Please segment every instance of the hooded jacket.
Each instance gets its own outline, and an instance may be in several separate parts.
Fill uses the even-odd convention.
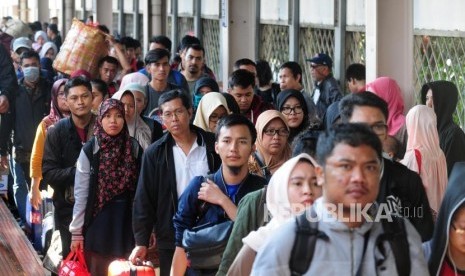
[[[208,87],[212,89],[211,91],[214,92],[220,92],[220,90],[217,82],[213,79],[209,77],[202,77],[196,81],[194,88],[193,104],[194,110],[196,110],[203,95],[201,94],[200,89],[203,87]]]
[[[300,91],[292,89],[287,89],[282,91],[278,94],[277,101],[277,108],[282,114],[283,107],[287,100],[291,97],[295,98],[299,101],[301,108],[302,106],[302,111],[304,115],[302,123],[296,128],[290,128],[290,134],[288,140],[289,144],[291,144],[294,138],[302,131],[309,126],[309,111],[305,99],[303,95]],[[316,112],[312,109],[312,113]]]
[[[445,258],[449,241],[449,232],[452,218],[454,214],[465,201],[465,185],[463,185],[463,181],[465,178],[465,162],[457,162],[450,175],[448,184],[444,198],[437,218],[436,225],[430,245],[431,247],[431,254],[428,263],[430,275],[434,276],[439,274]]]
[[[455,124],[453,120],[453,114],[456,108],[458,100],[458,90],[454,83],[442,80],[428,83],[424,85],[421,90],[421,101],[424,105],[426,102],[426,95],[429,89],[432,90],[434,106],[434,110],[437,116],[437,130],[438,128],[440,146],[446,157],[448,175],[450,175],[454,163],[460,161],[465,161],[465,135],[458,125]]]

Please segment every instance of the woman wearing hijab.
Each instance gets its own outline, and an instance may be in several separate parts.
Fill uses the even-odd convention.
[[[226,100],[221,93],[216,92],[212,92],[204,95],[200,101],[196,112],[193,124],[201,128],[206,131],[215,133],[216,127],[218,120],[230,113]]]
[[[287,89],[280,92],[277,97],[277,102],[278,110],[286,117],[288,125],[289,125],[290,133],[288,140],[289,144],[291,144],[295,137],[306,128],[309,126],[309,114],[306,103],[302,93],[300,91],[292,89]]]
[[[449,176],[455,162],[465,161],[465,134],[461,128],[453,122],[453,114],[457,106],[459,92],[455,84],[449,81],[440,80],[428,83],[423,86],[421,92],[421,100],[423,104],[426,104],[433,108],[437,118],[437,128],[439,135],[439,140],[440,146],[445,155],[447,164],[447,169]]]
[[[40,58],[48,58],[53,61],[55,58],[58,52],[56,45],[52,42],[46,42],[42,47],[39,53]]]
[[[465,162],[459,162],[455,164],[450,176],[448,184],[437,219],[432,239],[431,241],[424,245],[425,253],[428,260],[430,275],[435,276],[439,275],[443,276],[456,275],[460,276],[465,275],[465,248],[464,244],[465,232],[465,186],[463,182],[465,178]]]
[[[316,199],[321,196],[322,192],[321,186],[317,184],[315,169],[316,163],[314,159],[307,154],[303,153],[285,162],[275,173],[272,177],[268,185],[266,192],[266,205],[272,217],[269,223],[250,233],[243,240],[244,244],[228,271],[228,275],[250,275],[253,263],[258,250],[266,243],[267,239],[271,236],[285,223],[313,204]]]
[[[37,31],[34,36],[34,41],[35,41],[32,45],[32,47],[35,51],[39,53],[42,47],[45,43],[49,41],[49,40],[46,33],[43,31]]]
[[[447,168],[445,156],[439,145],[438,133],[436,127],[436,116],[433,110],[424,105],[417,105],[410,110],[406,117],[406,127],[408,136],[406,152],[404,158],[401,162],[410,169],[418,173],[422,179],[430,206],[434,210],[433,214],[437,214],[447,185]]]
[[[404,102],[401,90],[399,86],[395,80],[391,78],[387,77],[381,77],[366,85],[366,89],[374,93],[383,99],[388,105],[388,109],[389,113],[387,121],[388,129],[388,135],[393,136],[401,142],[403,150],[405,149],[407,138],[405,126],[404,106]]]
[[[249,171],[263,177],[268,181],[270,180],[272,174],[285,162],[291,157],[291,150],[288,142],[288,138],[290,133],[286,118],[278,111],[274,110],[267,110],[260,114],[256,121],[257,139],[255,144],[256,146],[256,151],[251,156],[249,160]]]
[[[148,77],[142,73],[138,72],[134,72],[134,73],[127,74],[122,78],[120,86],[121,87],[123,88],[130,84],[135,83],[137,83],[143,86],[144,86],[150,81]]]
[[[130,137],[125,120],[123,103],[115,99],[107,99],[102,103],[94,130],[94,137],[84,145],[77,162],[74,190],[75,202],[70,230],[72,236],[71,251],[84,250],[89,272],[93,275],[107,275],[107,268],[110,262],[117,258],[126,258],[134,246],[133,234],[131,225],[132,217],[132,204],[138,176],[142,151],[137,141]]]
[[[137,109],[136,98],[135,93],[131,90],[118,91],[118,92],[114,94],[112,98],[119,100],[123,103],[125,111],[125,119],[130,136],[136,139],[144,150],[152,143],[152,132],[150,128],[144,121],[140,115],[141,111]]]
[[[46,134],[47,130],[61,119],[70,116],[70,112],[66,100],[64,92],[64,87],[68,79],[59,79],[53,84],[51,92],[51,99],[50,112],[42,121],[38,126],[31,154],[30,170],[31,184],[30,201],[32,206],[37,209],[42,201],[40,193],[40,183],[42,179],[42,163]]]
[[[218,84],[215,80],[209,77],[202,77],[195,82],[193,101],[193,105],[194,111],[197,110],[199,104],[202,97],[210,92],[220,92]]]

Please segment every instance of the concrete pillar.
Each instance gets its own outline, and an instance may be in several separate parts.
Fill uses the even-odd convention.
[[[64,32],[67,32],[71,27],[73,18],[75,17],[75,1],[73,0],[64,0]],[[62,35],[62,39],[64,40],[65,36]]]
[[[47,1],[43,1],[35,0],[37,1],[38,13],[38,19],[41,23],[50,21],[49,20],[50,16],[49,2]]]
[[[299,48],[300,19],[300,1],[298,0],[294,0],[290,1],[290,13],[291,19],[290,17],[289,36],[289,60],[299,62]]]
[[[413,5],[413,0],[371,0],[365,2],[366,8],[366,49],[367,83],[381,76],[388,76],[396,80],[403,92],[404,98],[405,111],[408,111],[410,107],[414,104],[415,95],[413,78]]]
[[[220,42],[220,52],[221,68],[222,72],[221,77],[221,81],[223,81],[223,90],[227,90],[227,82],[229,75],[232,71],[233,63],[240,58],[248,58],[252,60],[256,60],[255,49],[257,47],[255,38],[256,36],[256,30],[258,27],[256,21],[256,2],[247,0],[221,0],[220,3]]]
[[[27,0],[20,0],[19,3],[19,19],[25,22],[29,22],[28,15],[28,9]]]
[[[157,35],[166,34],[166,17],[165,15],[166,7],[161,0],[145,0],[146,5],[143,9],[143,36],[144,46],[143,44],[144,53],[148,52],[149,45],[149,41],[152,36]]]
[[[201,43],[203,44],[202,38],[203,34],[202,26],[201,9],[201,0],[194,0],[194,33],[196,37],[200,39]]]
[[[133,5],[134,13],[133,22],[134,20],[133,28],[134,38],[138,40],[140,39],[140,17],[139,8],[140,10],[139,4],[139,0],[134,0]]]
[[[334,55],[333,59],[334,63],[333,73],[336,79],[338,79],[341,87],[345,87],[345,79],[346,59],[345,55],[346,53],[346,42],[345,44],[346,36],[346,28],[347,0],[338,0],[336,7],[337,11],[336,15],[335,38],[335,44]]]
[[[110,33],[112,33],[113,21],[113,5],[112,0],[93,0],[93,11],[94,21],[99,22],[99,24],[104,25],[108,27],[110,31]]]
[[[178,32],[178,0],[171,0],[172,17],[171,24],[171,35],[172,47],[171,52],[172,50],[172,56],[175,56],[176,54],[177,47],[179,43]]]

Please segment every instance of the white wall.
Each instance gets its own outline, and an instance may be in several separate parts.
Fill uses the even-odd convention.
[[[260,19],[262,20],[283,21],[287,21],[289,17],[289,11],[288,2],[290,1],[284,0],[261,0],[260,3],[261,7],[260,8]]]
[[[193,15],[193,13],[194,5],[193,0],[178,0],[178,14],[181,15],[185,14],[192,15]]]
[[[365,26],[365,0],[347,0],[347,8],[346,19],[347,25],[352,26]]]
[[[309,24],[327,25],[334,26],[334,1],[322,0],[300,0],[300,23]]]
[[[202,0],[201,3],[201,15],[204,16],[212,16],[219,17],[219,1],[217,0]]]
[[[465,8],[465,1],[461,0],[414,0],[414,28],[419,29],[450,30],[448,31],[465,31],[465,18],[464,14]]]

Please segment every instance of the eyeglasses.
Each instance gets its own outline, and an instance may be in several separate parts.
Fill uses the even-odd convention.
[[[377,124],[370,125],[370,127],[377,135],[381,135],[386,133],[387,131],[387,125],[383,123],[375,123]]]
[[[461,235],[465,235],[465,229],[461,228],[457,228],[454,224],[455,223],[451,223],[452,228],[454,229],[455,233]]]
[[[186,110],[182,109],[178,109],[173,112],[163,112],[161,116],[163,120],[167,120],[174,119],[174,117],[179,118],[183,117],[186,113]]]
[[[288,115],[292,113],[293,111],[296,114],[301,114],[303,110],[302,108],[303,107],[299,105],[297,106],[292,107],[286,106],[283,107],[281,112],[286,115]]]
[[[277,134],[284,137],[289,136],[290,132],[286,128],[283,128],[279,129],[268,129],[264,130],[264,134],[265,134],[272,137],[276,134]]]
[[[57,94],[57,98],[61,99],[65,99],[66,97],[65,98],[65,93],[64,92],[60,92]]]
[[[219,121],[219,120],[225,116],[225,115],[212,114],[211,116],[210,114],[209,121],[214,123]]]

